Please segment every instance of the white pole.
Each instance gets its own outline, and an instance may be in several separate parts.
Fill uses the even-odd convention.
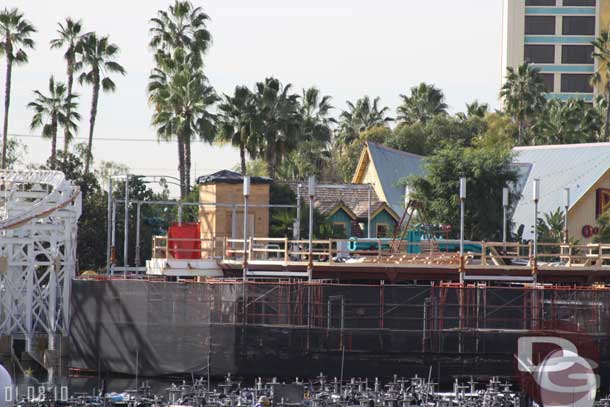
[[[312,280],[313,266],[313,257],[312,259],[313,251],[313,207],[316,190],[316,181],[315,176],[310,176],[308,182],[309,206],[309,229],[308,256],[308,279],[311,283]]]
[[[368,192],[368,196],[367,217],[367,239],[371,239],[371,191],[372,188],[370,183],[369,185]]]
[[[503,212],[503,243],[507,243],[507,211],[509,204],[509,189],[505,187],[506,188],[503,188],[502,200]]]
[[[463,274],[464,268],[464,222],[465,202],[466,198],[467,190],[466,178],[462,177],[460,180],[460,189],[459,193],[460,203],[460,283],[463,284],[464,282],[464,278]]]
[[[128,261],[128,245],[129,223],[129,174],[125,174],[125,197],[124,220],[124,257],[123,261],[124,265],[124,277],[127,273]]]
[[[533,184],[533,191],[534,213],[534,234],[533,251],[534,261],[536,261],[537,253],[537,247],[538,233],[537,229],[538,211],[538,204],[540,197],[540,179],[534,179]]]
[[[107,215],[107,258],[106,273],[110,274],[111,261],[113,241],[112,240],[112,214],[113,210],[112,189],[112,179],[110,176],[108,179],[108,187],[107,194],[108,192]]]
[[[569,239],[568,226],[568,215],[570,204],[570,188],[565,188],[564,191],[564,210],[565,208],[564,215],[564,243],[568,243]]]
[[[243,242],[244,249],[243,258],[243,274],[242,276],[244,284],[247,280],[248,254],[248,198],[250,194],[251,185],[251,181],[250,176],[243,176],[243,185],[244,207],[244,219]]]

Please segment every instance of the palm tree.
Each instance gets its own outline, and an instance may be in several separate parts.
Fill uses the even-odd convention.
[[[240,155],[240,170],[242,175],[246,175],[247,170],[246,155],[247,151],[251,156],[254,155],[252,146],[253,138],[257,131],[257,121],[258,119],[256,107],[252,92],[246,86],[237,86],[234,91],[234,96],[224,95],[224,101],[218,106],[220,113],[218,127],[218,133],[219,141],[224,142],[228,142],[239,149]]]
[[[330,144],[332,140],[332,127],[337,121],[330,116],[332,108],[330,95],[324,95],[315,87],[303,89],[299,111],[301,123],[301,129],[298,143],[298,147],[282,165],[283,177],[287,179],[303,179],[310,175],[322,176],[325,169],[328,165],[331,155]]]
[[[446,115],[448,106],[445,102],[445,98],[443,92],[434,86],[422,82],[417,86],[410,89],[410,96],[400,95],[402,103],[397,109],[398,120],[402,121],[408,124],[421,123],[425,123],[431,118],[437,115]]]
[[[254,142],[257,148],[257,157],[265,160],[268,165],[270,178],[275,178],[277,169],[283,159],[296,149],[298,142],[298,137],[301,123],[298,111],[299,105],[298,101],[299,96],[291,93],[292,88],[291,84],[282,85],[280,81],[275,78],[266,78],[264,82],[257,83],[255,88],[254,97],[260,122],[260,127]]]
[[[92,157],[92,152],[93,136],[100,93],[100,88],[105,92],[114,92],[116,89],[116,85],[108,75],[114,72],[125,76],[126,70],[116,61],[119,51],[119,47],[109,41],[107,36],[99,38],[95,33],[86,34],[82,39],[82,49],[79,60],[76,62],[74,67],[75,71],[85,70],[79,77],[79,82],[88,84],[92,86],[92,100],[91,104],[89,133],[85,163],[85,174],[89,173]]]
[[[355,104],[349,101],[347,102],[348,110],[342,112],[339,117],[339,126],[338,141],[345,146],[349,145],[357,139],[360,133],[375,127],[381,126],[386,127],[393,119],[387,116],[388,107],[379,108],[380,98],[376,97],[372,102],[369,95],[357,100]]]
[[[81,36],[82,26],[82,22],[79,20],[75,21],[68,17],[63,24],[58,22],[59,29],[57,31],[58,37],[50,41],[51,48],[59,48],[66,47],[64,57],[66,61],[67,85],[67,94],[66,99],[71,101],[73,93],[73,86],[77,53],[80,52],[82,35]],[[67,153],[69,145],[73,135],[69,126],[64,128],[64,152]],[[65,116],[70,117],[71,113],[69,105]],[[68,155],[64,153],[64,161],[67,159]]]
[[[600,91],[603,96],[605,103],[605,107],[610,106],[610,33],[607,31],[603,31],[592,43],[594,48],[593,57],[597,59],[597,69],[591,79],[591,84]],[[604,140],[609,142],[610,136],[610,109],[606,108],[605,110],[604,133]]]
[[[187,50],[191,53],[191,63],[198,66],[202,65],[202,60],[203,56],[211,45],[212,38],[206,26],[209,18],[200,7],[194,7],[190,1],[182,1],[176,0],[173,5],[168,8],[169,11],[159,10],[156,17],[150,20],[151,27],[150,32],[151,36],[150,47],[156,50],[156,60],[170,57],[176,49],[183,48]]]
[[[179,168],[181,183],[181,193],[184,198],[188,192],[190,181],[190,141],[195,133],[211,141],[214,135],[211,129],[213,124],[212,116],[207,112],[207,108],[218,100],[214,91],[208,84],[202,70],[203,64],[203,56],[211,44],[211,36],[206,26],[209,18],[200,7],[194,7],[190,1],[176,1],[166,10],[159,10],[156,17],[150,20],[150,27],[151,40],[149,44],[155,51],[156,67],[149,77],[149,102],[155,106],[152,123],[158,127],[159,138],[169,141],[175,136],[178,144]],[[200,112],[194,112],[194,117],[199,115],[200,124],[207,123],[207,129],[199,128],[187,136],[188,127],[184,121],[186,113],[179,111],[179,105],[189,106],[198,104],[188,93],[191,87],[205,97],[201,101]],[[174,103],[167,98],[175,97],[179,99]],[[183,89],[176,88],[183,85]],[[172,104],[175,105],[172,113]]]
[[[198,66],[198,62],[193,62],[192,54],[184,54],[180,48],[170,59],[166,59],[163,65],[154,69],[149,79],[148,91],[149,95],[149,102],[155,107],[151,123],[157,127],[157,134],[159,139],[168,141],[176,136],[178,140],[179,164],[181,187],[181,198],[186,197],[190,191],[191,149],[191,141],[196,135],[210,143],[214,140],[216,116],[209,112],[210,107],[219,100],[213,88],[207,84],[207,80]]]
[[[69,132],[77,127],[76,121],[80,120],[80,115],[74,110],[77,106],[74,100],[79,96],[75,95],[67,95],[66,86],[62,83],[55,81],[52,75],[49,80],[49,94],[45,95],[38,90],[34,91],[36,97],[34,101],[29,103],[27,107],[33,109],[35,112],[31,122],[31,128],[32,130],[42,127],[42,136],[51,139],[51,151],[50,162],[55,163],[57,148],[57,132],[59,126],[63,126]]]
[[[501,89],[500,96],[503,100],[505,110],[512,116],[513,120],[518,126],[518,145],[527,142],[528,130],[534,117],[543,109],[546,102],[544,95],[546,90],[544,82],[542,78],[539,74],[539,69],[532,66],[528,61],[516,68],[508,67],[505,82]]]
[[[543,142],[547,144],[570,144],[577,143],[594,142],[598,141],[597,135],[601,129],[602,124],[602,120],[597,110],[582,100],[571,99],[567,101],[552,100],[548,102],[541,121],[539,123],[541,137]]]
[[[34,42],[30,37],[36,30],[32,24],[24,18],[24,14],[15,8],[11,9],[5,8],[0,13],[0,56],[4,56],[6,60],[5,97],[2,148],[2,153],[0,165],[2,169],[6,168],[8,136],[8,121],[10,102],[12,72],[13,64],[19,65],[27,63],[28,59],[26,49],[34,49]]]

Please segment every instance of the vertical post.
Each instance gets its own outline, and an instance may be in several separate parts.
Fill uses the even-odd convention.
[[[140,237],[141,215],[141,204],[142,203],[138,202],[136,208],[136,231],[135,262],[135,266],[138,267],[140,266],[140,259],[141,261],[140,254]]]
[[[116,205],[117,205],[115,201],[113,199],[112,206],[112,225],[111,242],[112,240],[111,249],[111,273],[114,274],[114,267],[116,264]]]
[[[368,193],[367,200],[368,198],[367,207],[367,238],[371,240],[371,196],[372,190],[371,192],[372,187],[371,184],[368,184]]]
[[[537,271],[537,257],[538,253],[537,249],[538,233],[537,227],[538,213],[538,205],[540,197],[540,179],[534,179],[533,184],[533,191],[534,213],[534,238],[532,252],[533,259],[532,268],[532,273],[534,277],[534,283],[536,283]]]
[[[502,193],[503,218],[503,228],[502,237],[504,245],[504,249],[506,252],[507,232],[507,211],[509,204],[509,189],[506,187],[504,187]]]
[[[464,284],[464,270],[465,266],[464,253],[464,219],[465,205],[466,195],[467,191],[466,178],[462,177],[460,180],[460,188],[459,192],[460,204],[460,257],[459,264],[460,280],[460,284]]]
[[[251,184],[251,180],[250,176],[243,176],[243,185],[244,207],[244,219],[243,242],[244,249],[243,258],[243,282],[245,283],[247,280],[248,256],[248,198],[250,194]]]
[[[236,206],[234,203],[232,206],[231,229],[231,239],[236,239],[237,235],[237,217]]]
[[[564,244],[567,244],[569,240],[568,225],[568,213],[570,205],[570,188],[565,188],[564,191],[564,233],[563,240]]]
[[[129,174],[125,174],[125,183],[124,214],[124,244],[123,253],[124,277],[127,273],[128,261],[128,246],[129,224]]]
[[[108,187],[107,191],[108,195],[107,212],[107,251],[106,255],[107,259],[106,266],[106,274],[110,274],[112,251],[113,242],[112,241],[112,208],[113,204],[112,197],[112,177],[108,177]]]
[[[180,226],[183,222],[183,210],[182,203],[180,200],[177,204],[177,211],[178,223]]]
[[[315,176],[310,176],[308,182],[309,206],[309,228],[308,263],[307,269],[309,282],[313,281],[312,280],[313,266],[313,227],[313,206],[316,190],[316,181]]]
[[[293,238],[298,241],[301,240],[301,189],[302,185],[299,183],[297,186],[297,203],[295,224],[293,234]]]

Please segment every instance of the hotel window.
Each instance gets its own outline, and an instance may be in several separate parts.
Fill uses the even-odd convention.
[[[593,64],[594,62],[592,54],[594,50],[592,45],[562,45],[562,64]]]
[[[596,0],[563,0],[563,6],[595,6],[596,4]]]
[[[526,0],[525,5],[528,6],[555,6],[556,4],[556,0]]]
[[[561,74],[561,92],[571,92],[588,93],[592,93],[593,89],[590,82],[591,75],[587,74]]]
[[[562,31],[563,35],[595,35],[595,16],[563,16],[563,26]]]
[[[525,16],[525,35],[554,35],[556,31],[555,30],[555,16]]]
[[[524,50],[524,56],[525,60],[533,63],[546,64],[551,64],[555,62],[555,45],[525,45]]]
[[[379,238],[385,238],[390,237],[389,234],[389,226],[386,224],[377,224],[376,227],[376,237]]]
[[[554,77],[555,75],[551,73],[546,73],[548,74],[539,74],[542,78],[544,82],[546,89],[546,91],[550,93],[554,92]]]

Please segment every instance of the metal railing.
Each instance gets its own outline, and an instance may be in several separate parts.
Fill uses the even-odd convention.
[[[243,264],[245,258],[250,264],[274,264],[283,265],[308,264],[310,255],[313,264],[333,265],[346,264],[383,264],[403,267],[428,265],[454,267],[459,266],[460,258],[455,242],[450,240],[438,240],[415,242],[398,241],[393,243],[391,239],[357,239],[358,244],[350,246],[350,240],[342,239],[312,240],[311,245],[308,240],[293,240],[286,238],[251,237],[246,240],[223,237],[196,239],[155,236],[153,240],[153,258],[158,259],[195,258],[202,259],[214,259],[226,264]],[[610,244],[593,243],[589,244],[572,244],[538,243],[536,251],[533,243],[468,241],[464,255],[464,268],[564,268],[568,269],[585,268],[600,268],[610,265]]]

